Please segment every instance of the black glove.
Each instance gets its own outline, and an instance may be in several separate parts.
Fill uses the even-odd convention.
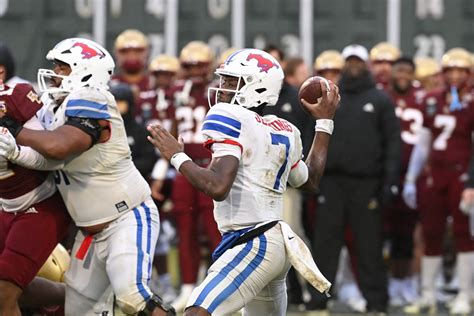
[[[6,115],[1,118],[0,119],[0,126],[3,127],[7,128],[10,132],[15,138],[18,134],[23,128],[23,126],[14,119],[7,115]]]

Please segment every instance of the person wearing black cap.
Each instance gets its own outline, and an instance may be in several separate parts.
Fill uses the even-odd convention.
[[[344,234],[347,227],[352,231],[359,287],[367,303],[367,311],[381,313],[386,311],[388,301],[387,286],[387,274],[382,255],[382,208],[396,192],[399,178],[400,150],[401,143],[399,121],[395,114],[395,107],[387,94],[376,88],[374,80],[368,69],[368,53],[365,47],[358,45],[349,45],[341,52],[346,61],[339,84],[341,95],[341,101],[334,120],[337,129],[334,133],[328,148],[328,158],[325,171],[320,184],[320,194],[312,243],[315,261],[322,272],[330,282],[334,282],[337,270],[340,250],[344,242]],[[310,306],[314,309],[326,309],[327,297],[314,292]]]
[[[0,42],[0,80],[4,83],[10,86],[17,83],[29,83],[25,80],[15,75],[16,67],[15,61],[12,53],[8,46],[4,42]]]
[[[133,115],[134,111],[135,101],[133,92],[130,86],[126,84],[119,84],[111,87],[110,91],[115,98],[124,123],[127,136],[132,155],[132,159],[135,165],[144,178],[148,178],[158,157],[155,152],[154,147],[147,141],[146,137],[148,134],[145,128],[136,122]]]

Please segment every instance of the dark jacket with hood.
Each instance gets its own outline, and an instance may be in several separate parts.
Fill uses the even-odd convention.
[[[368,177],[379,178],[388,186],[396,185],[399,181],[400,157],[401,144],[399,119],[395,116],[395,107],[390,98],[384,91],[376,88],[375,83],[370,73],[366,71],[359,78],[351,78],[344,73],[339,83],[341,99],[340,104],[334,119],[335,127],[329,144],[325,175],[336,174],[353,177]]]
[[[147,140],[148,133],[145,127],[136,122],[133,115],[135,103],[133,92],[128,84],[119,84],[110,88],[110,92],[114,95],[116,101],[122,100],[128,102],[128,111],[122,115],[132,156],[132,160],[139,171],[145,179],[148,179],[155,163],[158,157],[153,145]]]

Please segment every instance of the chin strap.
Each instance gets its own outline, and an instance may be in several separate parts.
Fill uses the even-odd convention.
[[[139,312],[137,316],[148,316],[152,315],[155,308],[158,308],[166,312],[168,316],[172,316],[176,315],[176,311],[175,310],[171,305],[164,302],[161,297],[160,297],[155,294],[147,301],[146,305],[145,310]]]

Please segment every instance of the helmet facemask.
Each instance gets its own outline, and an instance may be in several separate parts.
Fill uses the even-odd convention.
[[[39,69],[37,76],[38,87],[40,92],[47,92],[56,100],[62,98],[67,95],[71,91],[67,91],[62,87],[62,83],[68,76],[56,74],[53,70],[49,69]],[[55,80],[60,80],[61,82],[58,87]]]

